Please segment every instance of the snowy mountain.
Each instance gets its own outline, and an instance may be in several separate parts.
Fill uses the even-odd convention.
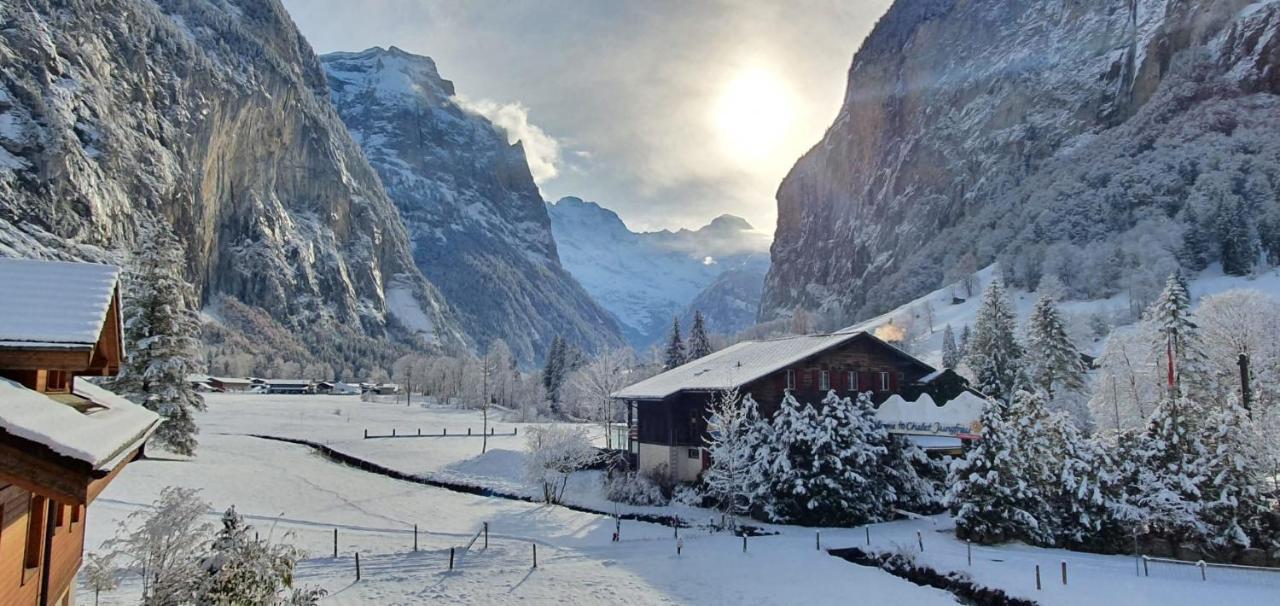
[[[186,249],[187,274],[212,319],[226,301],[267,323],[261,327],[302,339],[307,357],[332,359],[354,354],[359,338],[385,344],[388,336],[416,333],[439,345],[462,343],[463,338],[447,305],[414,265],[406,232],[377,178],[331,106],[321,65],[277,0],[109,0],[95,3],[36,1],[0,4],[4,32],[0,39],[0,74],[0,255],[120,260],[148,216],[169,224]]]
[[[336,108],[380,177],[408,229],[417,266],[440,289],[456,311],[465,331],[483,348],[497,339],[505,339],[519,359],[530,362],[541,358],[557,333],[591,351],[622,344],[616,323],[561,266],[547,212],[519,142],[509,146],[506,134],[484,117],[467,111],[455,100],[453,83],[441,77],[432,59],[393,48],[372,48],[358,53],[333,53],[321,57]]]
[[[691,317],[694,305],[703,311],[713,332],[733,333],[753,324],[764,274],[768,267],[767,248],[769,239],[739,217],[724,214],[698,230],[631,232],[615,212],[578,198],[566,197],[548,206],[553,230],[564,265],[601,304],[618,318],[630,344],[642,349],[660,339],[669,330],[672,316]]]
[[[1010,285],[1033,290],[1044,275],[1056,275],[1074,296],[1097,299],[1131,290],[1148,301],[1174,266],[1195,270],[1218,260],[1233,274],[1248,274],[1262,250],[1274,263],[1280,250],[1280,76],[1280,3],[1270,0],[1087,0],[1065,3],[1055,0],[897,1],[883,17],[852,61],[843,108],[821,141],[798,161],[777,191],[779,217],[760,319],[787,317],[797,308],[822,312],[835,326],[884,311],[933,289],[943,282],[999,260]]]

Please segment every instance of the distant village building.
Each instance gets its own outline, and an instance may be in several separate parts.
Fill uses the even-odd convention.
[[[328,395],[360,395],[362,391],[361,387],[357,384],[346,383],[339,381],[321,381],[316,384],[316,393]]]
[[[316,385],[314,381],[303,379],[271,379],[266,381],[267,393],[274,394],[290,394],[295,395],[308,394],[312,394],[316,392]]]
[[[877,405],[897,396],[898,401],[944,403],[969,392],[965,380],[949,370],[941,371],[863,330],[819,335],[808,335],[761,341],[744,341],[621,390],[612,395],[626,405],[631,437],[628,446],[640,471],[650,472],[664,465],[678,481],[694,481],[711,464],[705,450],[707,407],[717,393],[736,387],[741,395],[752,394],[762,416],[770,417],[776,413],[788,389],[799,401],[817,405],[831,389],[843,397],[869,392]],[[959,437],[948,441],[926,440],[926,444],[946,450],[959,449]],[[920,406],[909,410],[926,410]]]
[[[83,379],[117,373],[123,354],[118,268],[104,265],[0,258],[0,605],[72,604],[74,580],[82,562],[87,505],[137,456],[160,422],[159,416]]]
[[[252,386],[256,384],[260,384],[260,380],[256,380],[252,378],[209,377],[208,384],[216,391],[223,392],[240,392],[249,391]]]

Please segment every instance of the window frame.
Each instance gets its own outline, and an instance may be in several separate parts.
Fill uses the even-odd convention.
[[[880,381],[880,391],[885,392],[891,391],[891,384],[890,373],[887,371],[879,371]]]
[[[795,369],[786,369],[784,372],[784,385],[785,389],[795,389],[796,384]]]
[[[829,370],[823,369],[819,371],[819,390],[826,391],[831,389],[830,373]]]
[[[854,370],[848,370],[847,373],[848,387],[848,391],[857,393],[859,389],[858,380],[858,371]]]

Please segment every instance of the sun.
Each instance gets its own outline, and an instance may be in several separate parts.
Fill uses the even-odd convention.
[[[794,117],[794,107],[786,82],[770,71],[759,68],[749,68],[740,71],[728,80],[720,94],[713,112],[714,124],[725,152],[745,162],[759,162],[774,154],[787,135]]]

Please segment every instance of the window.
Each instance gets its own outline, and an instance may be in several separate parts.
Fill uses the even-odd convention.
[[[46,381],[46,392],[64,392],[68,391],[68,380],[67,373],[63,371],[52,370],[47,372]]]
[[[687,448],[687,457],[690,459],[696,459],[700,458],[700,450],[696,448]]]
[[[825,370],[821,370],[819,378],[819,389],[824,391],[830,389],[830,375],[829,371]]]
[[[886,372],[879,372],[880,382],[880,391],[890,391],[890,373]]]
[[[795,371],[790,369],[785,371],[785,385],[786,389],[794,389],[796,385],[795,378]]]
[[[858,389],[858,382],[857,384],[858,375],[857,371],[847,371],[848,390],[856,392]]]
[[[36,569],[41,566],[43,553],[43,542],[47,512],[47,498],[32,494],[28,514],[27,533],[24,557],[24,569]]]

